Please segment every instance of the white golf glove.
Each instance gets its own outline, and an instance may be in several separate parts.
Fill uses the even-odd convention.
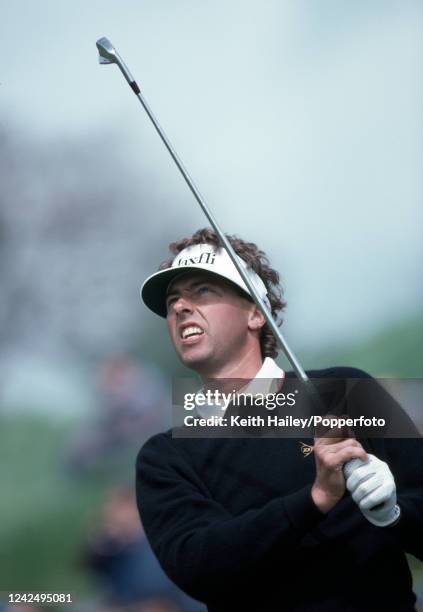
[[[366,519],[375,526],[384,527],[394,523],[400,518],[400,509],[397,504],[396,489],[394,478],[387,464],[369,453],[367,462],[360,459],[354,459],[344,464],[344,474],[346,481],[346,486]]]

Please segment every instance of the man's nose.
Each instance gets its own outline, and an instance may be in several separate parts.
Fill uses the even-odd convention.
[[[173,303],[173,308],[176,314],[181,314],[184,312],[192,312],[193,308],[192,304],[189,299],[188,299],[184,296],[179,296],[177,300]]]

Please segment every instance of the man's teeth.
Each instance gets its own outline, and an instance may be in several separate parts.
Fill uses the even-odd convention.
[[[202,329],[196,326],[191,326],[184,329],[183,328],[182,335],[181,333],[183,339],[193,335],[198,335],[203,333]]]

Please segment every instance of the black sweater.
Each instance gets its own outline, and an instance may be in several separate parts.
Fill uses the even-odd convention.
[[[173,438],[170,431],[154,436],[144,445],[137,458],[137,502],[141,518],[152,547],[164,570],[175,583],[193,597],[205,602],[211,612],[281,611],[312,612],[390,610],[398,612],[414,610],[415,599],[405,551],[423,560],[423,439],[373,439],[365,442],[366,449],[388,463],[395,478],[402,517],[394,527],[376,528],[365,519],[347,492],[326,516],[318,510],[311,497],[311,487],[315,477],[314,454],[304,457],[298,439],[251,438],[235,439],[197,439]],[[366,375],[357,370],[336,368],[308,373],[310,377],[353,377]],[[386,394],[386,402],[394,401]]]

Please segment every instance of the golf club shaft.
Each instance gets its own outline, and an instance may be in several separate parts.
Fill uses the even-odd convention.
[[[175,150],[160,125],[142,94],[138,85],[120,56],[107,39],[100,39],[97,44],[101,56],[101,40],[109,45],[112,50],[112,54],[108,54],[107,63],[116,63],[146,112],[160,137],[178,168],[192,193],[212,226],[235,266],[275,337],[279,345],[298,377],[308,389],[310,394],[315,396],[316,392],[307,375],[296,357],[288,345],[271,314],[262,301],[255,288],[237,259],[236,254],[229,240],[221,229],[205,201]]]

